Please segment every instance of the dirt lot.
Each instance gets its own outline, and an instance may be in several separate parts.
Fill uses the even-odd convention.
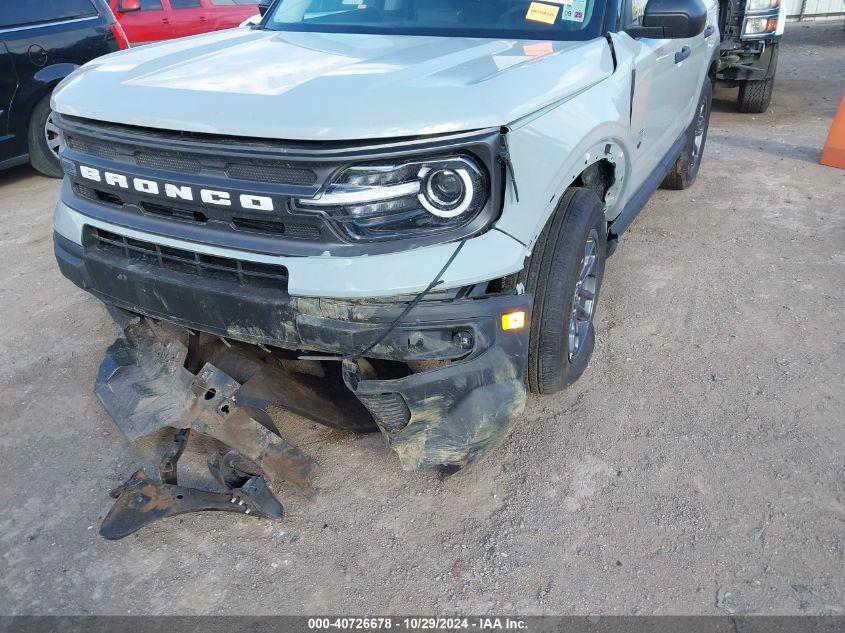
[[[577,385],[559,396],[530,399],[527,413],[511,436],[471,472],[442,482],[429,472],[402,473],[395,458],[385,457],[380,438],[332,432],[297,419],[290,435],[321,462],[320,497],[310,503],[288,498],[289,517],[279,524],[225,514],[192,515],[162,522],[118,543],[99,539],[96,528],[112,503],[106,492],[141,464],[154,465],[159,448],[153,440],[129,447],[90,391],[97,367],[116,331],[100,304],[62,279],[52,260],[50,218],[59,185],[23,168],[0,174],[0,267],[0,345],[4,359],[0,380],[0,557],[0,613],[145,613],[478,612],[644,614],[689,613],[845,613],[845,172],[817,165],[818,154],[845,83],[845,32],[837,25],[789,25],[773,106],[766,115],[738,115],[733,106],[735,91],[719,90],[700,181],[687,192],[658,192],[609,262],[598,321],[599,338],[592,366]],[[186,455],[185,463],[200,478],[204,457]]]

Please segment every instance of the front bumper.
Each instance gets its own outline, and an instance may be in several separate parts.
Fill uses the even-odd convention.
[[[721,51],[722,62],[725,66],[718,72],[718,78],[725,81],[758,81],[771,78],[775,75],[777,64],[777,53],[779,42],[779,36],[773,36],[770,41],[743,43],[741,47],[725,49]]]
[[[366,409],[406,469],[441,466],[466,467],[506,434],[524,408],[526,393],[523,376],[528,346],[528,329],[503,331],[500,315],[513,310],[525,310],[530,324],[531,295],[505,294],[460,297],[450,294],[450,298],[421,301],[403,320],[400,325],[362,360],[346,361],[338,376]],[[208,276],[161,267],[149,258],[123,257],[84,239],[81,246],[56,233],[55,251],[61,272],[75,284],[112,306],[140,315],[224,338],[304,353],[353,355],[363,350],[394,321],[407,304],[406,299],[354,301],[289,296],[283,287],[248,287],[217,274]],[[323,423],[328,421],[304,405],[296,412]],[[327,423],[344,427],[342,418]],[[337,361],[324,361],[336,368]],[[335,375],[328,370],[326,380]]]

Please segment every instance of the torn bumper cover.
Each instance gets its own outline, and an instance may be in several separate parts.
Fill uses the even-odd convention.
[[[378,426],[405,469],[445,466],[455,468],[467,466],[503,437],[524,408],[526,393],[523,377],[528,345],[528,328],[503,331],[501,314],[523,309],[530,324],[531,295],[510,293],[490,294],[436,293],[418,304],[386,338],[362,358],[342,362],[307,360],[308,353],[353,355],[365,349],[390,326],[411,299],[355,301],[291,297],[281,284],[250,287],[242,275],[228,276],[220,271],[222,263],[212,272],[199,266],[162,266],[162,252],[146,253],[146,243],[103,247],[102,236],[91,237],[81,246],[55,235],[55,251],[63,275],[110,306],[223,339],[253,344],[268,352],[274,373],[272,401],[325,425],[362,431]],[[103,395],[111,379],[101,374],[97,393],[131,439],[134,424],[145,425],[144,419],[122,424],[118,403],[110,407]],[[205,375],[199,366],[196,375],[181,377],[185,390]],[[120,349],[140,349],[130,332],[124,344],[116,343]],[[268,426],[270,419],[254,406],[253,417]],[[159,363],[178,365],[179,360],[164,354]],[[142,419],[159,414],[135,408]],[[241,401],[248,395],[249,379],[242,386]],[[223,441],[251,459],[255,457],[227,441]],[[206,359],[226,347],[220,342],[217,352],[205,350]],[[212,359],[210,371],[221,366]],[[110,354],[124,353],[113,347]]]

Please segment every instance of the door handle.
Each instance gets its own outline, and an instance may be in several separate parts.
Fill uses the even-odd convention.
[[[207,17],[205,16],[200,16],[199,19],[200,22],[205,22],[207,21]]]
[[[677,64],[688,58],[691,54],[692,50],[689,46],[683,46],[680,50],[675,53],[674,60],[676,64]]]
[[[707,38],[711,36],[715,31],[715,26],[711,25],[709,25],[705,28],[704,33],[704,37]]]

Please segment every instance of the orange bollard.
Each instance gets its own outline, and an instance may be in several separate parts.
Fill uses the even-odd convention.
[[[835,116],[825,143],[820,162],[825,165],[845,169],[845,95],[843,95],[837,112]]]

